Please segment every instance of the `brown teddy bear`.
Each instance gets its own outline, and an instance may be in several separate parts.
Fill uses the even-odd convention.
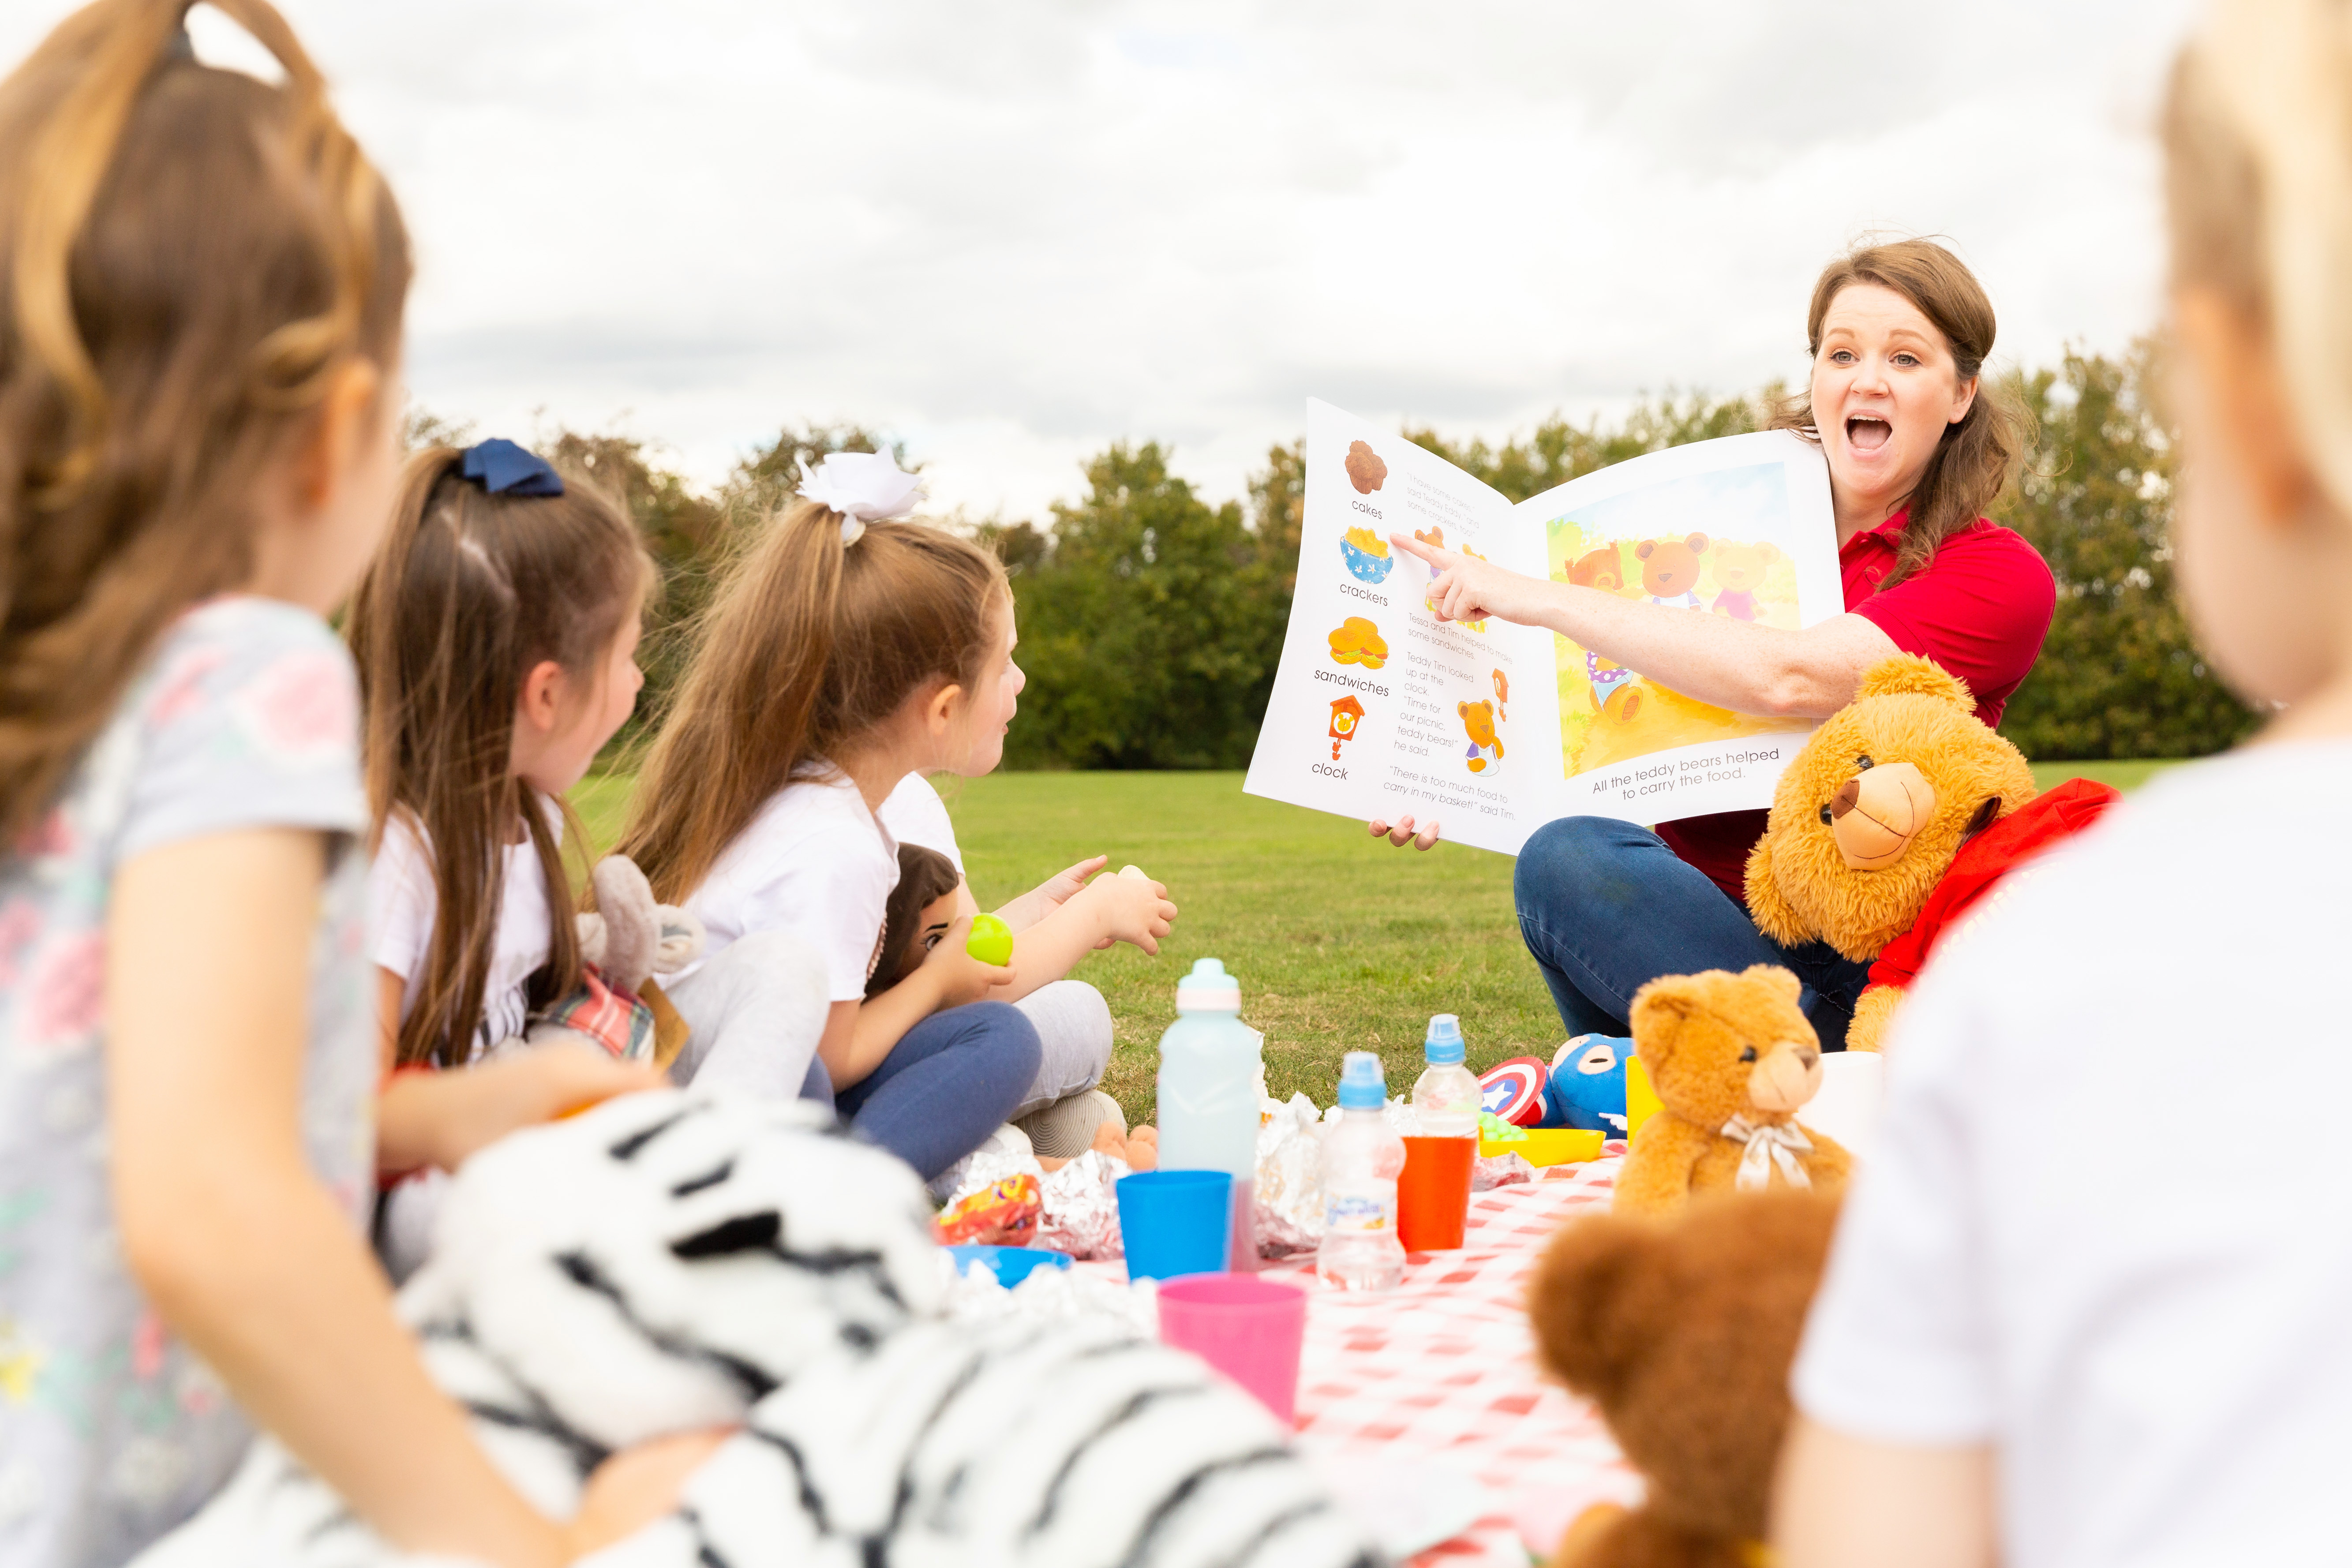
[[[1635,993],[1631,1010],[1633,1050],[1662,1108],[1638,1131],[1615,1184],[1614,1207],[1629,1213],[1664,1214],[1680,1210],[1696,1193],[1722,1188],[1841,1187],[1850,1166],[1849,1153],[1833,1141],[1796,1126],[1794,1114],[1818,1092],[1822,1076],[1818,1039],[1800,1005],[1801,984],[1791,972],[1758,964],[1737,975],[1721,970],[1656,979]]]
[[[1748,545],[1721,541],[1714,542],[1711,570],[1720,590],[1708,607],[1711,613],[1750,623],[1758,617],[1755,592],[1774,562],[1781,558],[1778,547],[1769,542]]]
[[[1593,549],[1580,557],[1570,565],[1570,581],[1574,584],[1593,587],[1614,594],[1623,586],[1623,567],[1618,546],[1612,543]]]
[[[1698,610],[1701,605],[1695,589],[1701,564],[1699,557],[1710,548],[1707,535],[1695,531],[1683,540],[1643,540],[1636,545],[1634,554],[1642,565],[1643,584],[1652,604]]]
[[[1855,700],[1823,723],[1780,776],[1765,834],[1752,851],[1745,872],[1748,907],[1758,927],[1785,945],[1822,939],[1847,958],[1874,964],[1847,1034],[1847,1048],[1878,1050],[1899,998],[1943,936],[1990,907],[1985,897],[2023,860],[2085,828],[2120,796],[2112,787],[2078,778],[2040,795],[2022,753],[1976,718],[1967,684],[1924,658],[1892,657],[1864,673]]]
[[[1786,1385],[1803,1322],[1822,1268],[1837,1213],[1835,1201],[1821,1194],[1775,1192],[1710,1198],[1668,1224],[1601,1215],[1570,1224],[1552,1242],[1529,1285],[1530,1313],[1541,1360],[1567,1386],[1598,1405],[1622,1452],[1645,1479],[1647,1500],[1633,1510],[1605,1503],[1588,1510],[1568,1529],[1550,1568],[1657,1568],[1671,1564],[1751,1568],[1761,1560],[1770,1483],[1791,1411]]]

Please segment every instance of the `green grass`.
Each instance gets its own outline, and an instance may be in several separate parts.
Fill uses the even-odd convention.
[[[1278,1099],[1302,1089],[1320,1105],[1330,1100],[1343,1052],[1374,1049],[1386,1060],[1391,1092],[1401,1092],[1419,1073],[1421,1036],[1431,1013],[1460,1014],[1475,1070],[1520,1053],[1549,1057],[1562,1035],[1549,995],[1519,938],[1511,901],[1511,858],[1444,843],[1427,854],[1394,850],[1343,819],[1244,795],[1239,773],[1002,773],[945,787],[977,900],[990,909],[1090,853],[1140,865],[1166,884],[1181,914],[1157,959],[1123,946],[1090,956],[1076,973],[1103,991],[1116,1020],[1114,1060],[1104,1083],[1136,1120],[1151,1116],[1157,1039],[1172,1020],[1174,984],[1197,957],[1218,956],[1243,982],[1245,1019],[1265,1033],[1268,1087]],[[572,795],[600,850],[616,831],[631,779],[613,774],[584,781]],[[2043,787],[2078,774],[2136,788],[2161,762],[2037,765]]]

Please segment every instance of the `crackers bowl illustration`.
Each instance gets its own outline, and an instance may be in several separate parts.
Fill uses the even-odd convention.
[[[1368,528],[1349,528],[1340,542],[1343,559],[1351,575],[1367,584],[1381,584],[1396,563],[1387,542]]]

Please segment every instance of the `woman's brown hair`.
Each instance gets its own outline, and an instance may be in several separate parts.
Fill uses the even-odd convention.
[[[1879,586],[1883,591],[1929,563],[1945,538],[1985,514],[2013,479],[2031,435],[2030,416],[1990,379],[1981,379],[1967,416],[1947,426],[1917,486],[1909,497],[1895,569]],[[1886,288],[1910,301],[1940,333],[1953,357],[1958,380],[1980,377],[1995,340],[1996,321],[1992,305],[1973,273],[1950,251],[1930,240],[1915,238],[1860,247],[1829,262],[1816,282],[1808,314],[1809,355],[1819,356],[1826,314],[1840,291],[1857,283]],[[1795,429],[1818,441],[1810,397],[1799,397],[1772,420],[1772,427]]]
[[[534,1009],[567,994],[582,978],[566,871],[544,805],[561,811],[572,843],[582,843],[580,826],[563,803],[541,798],[510,771],[515,718],[526,674],[549,659],[588,689],[604,677],[604,659],[652,578],[651,560],[622,508],[582,475],[568,476],[561,496],[494,495],[460,474],[460,450],[438,447],[409,460],[391,529],[354,595],[347,628],[360,673],[368,795],[379,837],[397,815],[415,832],[433,870],[436,909],[421,984],[398,1032],[397,1062],[461,1065],[472,1058],[504,892],[504,853],[520,826],[535,847],[551,911],[551,956],[529,986]]]
[[[758,532],[729,572],[696,630],[694,653],[639,778],[621,851],[635,859],[664,902],[683,902],[768,799],[795,779],[820,775],[838,748],[872,730],[932,680],[961,684],[969,696],[992,648],[998,613],[1011,603],[1003,569],[995,555],[933,526],[909,521],[875,522],[845,546],[841,515],[814,501],[796,501]]]
[[[370,362],[394,384],[410,262],[406,235],[392,195],[332,113],[320,77],[278,12],[262,0],[213,0],[275,57],[286,74],[282,86],[196,63],[181,26],[190,0],[100,0],[68,17],[0,86],[0,844],[12,843],[47,805],[163,633],[184,609],[250,579],[256,493],[314,424],[329,388],[353,361]]]

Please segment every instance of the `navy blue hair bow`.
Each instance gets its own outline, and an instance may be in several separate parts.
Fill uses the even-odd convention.
[[[465,449],[461,456],[460,475],[480,484],[488,493],[531,497],[556,497],[564,494],[564,483],[552,467],[536,454],[508,439],[491,437]]]

